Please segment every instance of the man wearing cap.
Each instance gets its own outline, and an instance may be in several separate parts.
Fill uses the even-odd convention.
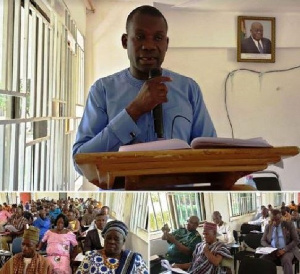
[[[227,248],[225,244],[217,240],[217,224],[209,222],[205,222],[203,228],[203,233],[204,241],[198,244],[197,245],[193,254],[193,258],[191,263],[183,264],[175,264],[174,267],[178,267],[185,270],[188,270],[188,273],[193,274],[219,273],[223,270],[221,265],[220,265],[223,258],[228,258],[232,259],[230,252]]]
[[[52,267],[48,261],[41,255],[36,252],[36,248],[39,241],[39,229],[35,227],[31,226],[24,231],[22,245],[22,252],[15,255],[8,261],[6,262],[0,270],[0,274],[14,273],[15,274],[52,274]]]
[[[171,233],[169,231],[165,225],[162,229],[163,233],[162,239],[168,241],[169,245],[168,250],[165,257],[170,263],[184,263],[191,262],[192,258],[192,254],[197,244],[201,241],[201,237],[197,230],[196,230],[199,224],[199,218],[196,216],[191,216],[188,221],[186,228],[182,228],[178,229]]]

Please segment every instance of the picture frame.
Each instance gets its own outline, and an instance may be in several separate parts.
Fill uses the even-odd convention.
[[[268,17],[246,16],[238,16],[237,31],[237,62],[252,62],[271,63],[275,63],[275,50],[276,46],[275,33],[275,17]]]

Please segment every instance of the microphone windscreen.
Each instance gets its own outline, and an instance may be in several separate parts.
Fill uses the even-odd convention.
[[[149,79],[156,77],[163,75],[162,74],[161,70],[158,68],[154,68],[150,70],[149,73]]]

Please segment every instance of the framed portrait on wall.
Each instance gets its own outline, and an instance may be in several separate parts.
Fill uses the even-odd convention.
[[[275,17],[266,17],[244,16],[238,16],[237,33],[237,62],[252,62],[275,63]]]

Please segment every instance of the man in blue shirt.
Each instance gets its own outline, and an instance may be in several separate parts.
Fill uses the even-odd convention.
[[[58,215],[61,214],[61,209],[56,206],[56,205],[52,203],[51,205],[50,203],[50,207],[49,216],[52,224],[53,223],[54,223]]]
[[[198,84],[192,79],[166,69],[161,68],[168,46],[169,40],[167,36],[168,26],[165,18],[160,11],[151,6],[141,6],[132,11],[127,18],[126,27],[126,34],[122,34],[122,45],[127,52],[130,63],[130,67],[114,74],[97,80],[91,87],[82,119],[78,128],[77,137],[73,149],[73,156],[79,153],[118,151],[119,146],[134,143],[156,141],[157,137],[155,132],[152,111],[155,106],[162,104],[164,139],[178,138],[190,143],[195,137],[204,136],[216,136],[216,132],[206,107]],[[162,75],[149,80],[149,71],[154,68],[160,69]]]
[[[39,240],[40,242],[46,232],[51,228],[51,222],[49,218],[47,216],[46,218],[46,213],[44,209],[42,208],[40,208],[39,213],[39,217],[33,222],[33,226],[38,228],[39,230]]]
[[[292,261],[295,256],[300,261],[300,254],[298,246],[299,242],[299,238],[296,230],[293,223],[291,222],[282,221],[281,218],[282,216],[280,210],[274,209],[271,216],[271,223],[268,225],[266,227],[263,235],[261,241],[262,246],[269,247],[273,247],[278,249],[270,254],[264,255],[261,258],[273,261],[280,260],[283,270],[284,274],[292,274],[293,272]]]

